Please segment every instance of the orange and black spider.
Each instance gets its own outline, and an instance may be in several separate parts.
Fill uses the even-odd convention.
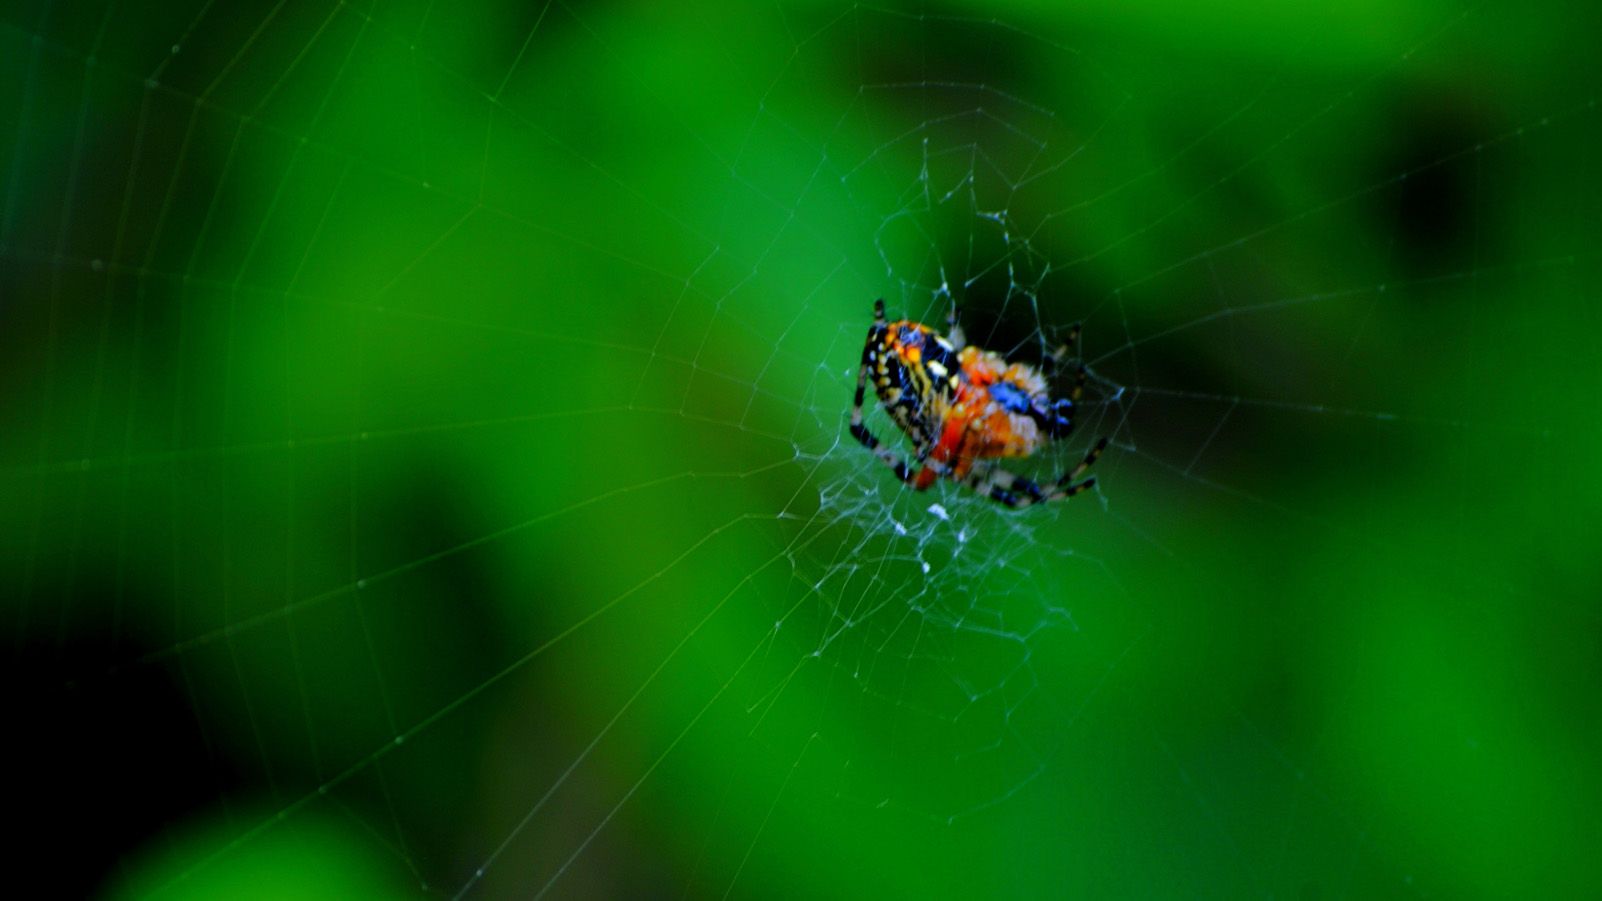
[[[944,337],[927,326],[909,320],[887,321],[883,299],[874,303],[874,322],[868,333],[858,374],[850,433],[894,471],[897,477],[921,492],[943,475],[1011,508],[1070,497],[1090,488],[1096,479],[1073,482],[1096,462],[1108,443],[1105,436],[1097,441],[1078,465],[1045,487],[994,464],[998,458],[1029,456],[1048,442],[1065,438],[1074,428],[1075,403],[1081,396],[1088,377],[1082,362],[1067,398],[1051,399],[1045,374],[1028,364],[1007,362],[1000,354],[965,344],[954,304],[948,315],[948,334]],[[914,465],[882,446],[863,424],[865,390],[870,377],[881,404],[914,444]],[[1057,366],[1077,340],[1079,328],[1075,325],[1066,343],[1047,362]]]

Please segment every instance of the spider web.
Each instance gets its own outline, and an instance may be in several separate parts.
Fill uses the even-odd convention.
[[[426,3],[174,4],[157,14],[113,4],[19,6],[2,17],[9,153],[0,244],[6,292],[3,520],[21,726],[53,737],[23,762],[63,778],[65,797],[129,811],[72,847],[94,863],[54,887],[185,893],[284,859],[309,880],[455,896],[895,894],[1465,895],[1598,884],[1581,851],[1595,779],[1573,764],[1597,748],[1567,723],[1595,708],[1555,692],[1595,657],[1581,648],[1536,665],[1520,654],[1597,625],[1584,556],[1553,536],[1540,557],[1501,551],[1488,538],[1543,511],[1594,524],[1596,481],[1572,483],[1596,437],[1564,420],[1596,395],[1596,75],[1567,72],[1545,23],[1479,7],[1421,3],[1384,21],[1269,19],[1218,34],[1229,65],[1187,41],[1211,16],[1141,6],[1124,17],[796,6],[653,12],[547,3],[463,13]],[[1099,435],[1111,439],[1090,494],[1015,513],[949,484],[908,491],[844,429],[872,299],[938,328],[956,302],[969,341],[1039,365],[1081,324],[1076,353],[1091,375],[1073,435],[1014,468],[1040,480],[1070,470]],[[1496,68],[1546,53],[1558,60],[1523,88]],[[1517,456],[1522,495],[1474,493]],[[869,428],[906,450],[876,410]]]

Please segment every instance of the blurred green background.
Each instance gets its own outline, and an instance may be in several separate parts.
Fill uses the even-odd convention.
[[[1602,892],[1597,855],[1602,649],[1602,349],[1600,15],[1587,4],[1169,2],[861,5],[436,2],[9,2],[0,10],[0,601],[4,614],[13,879],[55,895],[622,897],[1584,897]],[[944,485],[913,496],[843,432],[861,340],[878,296],[897,314],[938,323],[950,298],[965,304],[969,337],[1033,361],[1074,321],[1095,378],[1072,441],[1020,469],[1049,476],[1110,435],[1094,494],[1013,514]]]

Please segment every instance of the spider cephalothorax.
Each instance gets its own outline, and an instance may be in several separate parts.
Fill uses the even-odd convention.
[[[851,420],[851,434],[894,470],[899,479],[922,491],[943,475],[1013,508],[1071,496],[1092,487],[1094,478],[1074,483],[1098,458],[1108,442],[1102,437],[1075,468],[1045,487],[993,464],[993,459],[1029,456],[1048,442],[1066,437],[1074,428],[1075,407],[1088,377],[1082,364],[1068,398],[1050,398],[1046,374],[1026,364],[1006,361],[1000,354],[965,344],[954,305],[948,318],[948,334],[944,337],[925,325],[908,320],[887,321],[883,299],[875,301],[875,317],[864,346]],[[882,446],[863,424],[863,405],[869,380],[886,411],[915,445],[913,465]],[[1057,365],[1069,350],[1066,344],[1049,362]],[[1077,326],[1070,335],[1070,345],[1077,339]]]

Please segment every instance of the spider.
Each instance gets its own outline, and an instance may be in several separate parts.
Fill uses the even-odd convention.
[[[1065,438],[1073,431],[1075,406],[1089,377],[1082,363],[1067,398],[1053,399],[1048,394],[1046,373],[1022,363],[1008,363],[1000,354],[966,344],[953,303],[947,318],[948,332],[944,337],[927,326],[909,320],[887,321],[883,299],[874,303],[874,321],[868,333],[857,378],[850,433],[894,471],[899,480],[922,492],[942,475],[1012,509],[1070,497],[1092,488],[1095,478],[1074,482],[1097,460],[1109,442],[1101,437],[1073,469],[1045,486],[1012,473],[991,461],[1000,458],[1029,456],[1049,441]],[[883,407],[914,444],[913,465],[883,446],[863,423],[865,390],[870,376]],[[1077,341],[1079,328],[1075,325],[1067,343],[1047,360],[1054,369]]]

